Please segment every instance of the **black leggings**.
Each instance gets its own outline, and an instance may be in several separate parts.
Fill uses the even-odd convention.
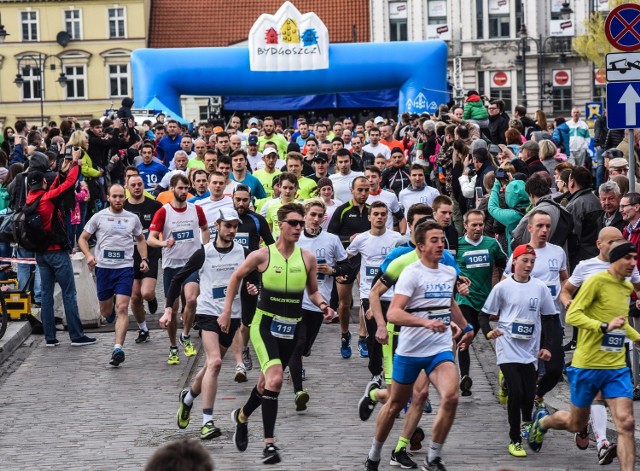
[[[473,326],[474,332],[474,338],[480,329],[480,326],[478,318],[478,311],[467,305],[461,304],[459,307],[463,315],[468,323]],[[461,377],[469,374],[470,366],[470,354],[468,348],[464,350],[458,350],[458,359]],[[459,341],[462,336],[457,339]]]
[[[381,375],[383,368],[383,360],[382,345],[376,340],[375,336],[377,329],[377,324],[375,318],[367,319],[365,315],[365,323],[368,335],[366,340],[368,351],[368,366],[369,370],[373,376]],[[384,317],[386,323],[386,314],[390,304],[388,301],[381,301],[383,317]],[[362,299],[361,303],[364,314],[370,308],[369,299]]]
[[[521,443],[521,426],[522,422],[531,422],[532,416],[533,403],[535,395],[537,374],[534,363],[527,364],[513,363],[508,363],[499,365],[504,377],[508,390],[508,401],[507,406],[508,420],[510,428],[509,433],[510,438],[513,443]]]
[[[539,379],[536,395],[542,398],[555,387],[562,376],[562,371],[564,367],[565,356],[563,346],[563,329],[559,317],[555,315],[551,343],[551,360],[544,362],[545,366],[545,374]]]
[[[316,339],[322,324],[323,318],[323,313],[302,309],[302,321],[297,326],[294,349],[288,364],[292,383],[296,393],[303,390],[302,383],[302,356],[310,356],[311,348]]]

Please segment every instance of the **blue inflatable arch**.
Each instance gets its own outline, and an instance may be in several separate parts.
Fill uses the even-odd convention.
[[[420,42],[350,43],[329,45],[329,68],[316,70],[292,71],[250,71],[249,49],[245,47],[165,49],[139,49],[134,51],[131,58],[136,105],[163,110],[175,117],[181,116],[180,95],[213,96],[276,96],[287,95],[302,96],[312,94],[349,92],[372,92],[385,89],[399,89],[399,112],[433,112],[439,104],[447,102],[447,45],[442,41],[424,41]]]

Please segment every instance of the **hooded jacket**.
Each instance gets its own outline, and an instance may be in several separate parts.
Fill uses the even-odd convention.
[[[575,267],[579,261],[597,256],[599,252],[596,243],[598,235],[598,219],[601,215],[602,209],[599,199],[590,188],[583,188],[572,194],[566,209],[572,214],[574,222],[574,231],[578,239],[578,245],[576,250],[570,250],[569,256],[571,267]]]
[[[488,209],[490,215],[497,221],[505,226],[505,230],[507,241],[507,246],[511,254],[511,233],[516,227],[527,210],[525,208],[531,203],[525,190],[525,182],[520,180],[513,180],[507,186],[505,192],[505,201],[508,207],[504,209],[499,206],[499,196],[501,185],[500,181],[496,180],[489,198]]]
[[[481,120],[490,118],[488,112],[479,96],[475,94],[471,94],[466,100],[463,111],[463,120]]]
[[[27,169],[23,172],[17,175],[13,182],[9,185],[8,189],[11,199],[10,207],[14,210],[16,210],[24,206],[27,198],[27,177],[29,172],[35,171],[39,171],[43,173],[49,185],[54,181],[56,174],[49,170],[49,160],[47,156],[40,152],[37,151],[32,153],[27,162]]]

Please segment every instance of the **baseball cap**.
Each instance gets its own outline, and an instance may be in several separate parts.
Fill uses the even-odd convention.
[[[275,153],[277,154],[277,150],[275,148],[269,147],[270,148],[265,148],[263,151],[263,156],[266,156]]]
[[[378,116],[374,118],[374,122],[375,124],[384,123],[384,118],[380,116]]]
[[[213,133],[217,133],[216,134],[224,131],[224,130],[221,126],[217,126],[213,128]]]
[[[259,121],[256,117],[252,117],[248,120],[248,124],[251,126],[254,126],[258,124],[259,122]]]
[[[328,158],[326,154],[324,153],[319,153],[311,160],[314,162],[328,162]]]
[[[45,177],[43,173],[39,171],[33,171],[28,173],[28,177],[27,182],[30,190],[36,190],[43,189],[43,181]]]
[[[250,135],[247,140],[249,146],[250,145],[257,145],[258,143],[258,137],[253,135]]]
[[[628,167],[628,163],[626,159],[621,157],[617,157],[619,158],[614,158],[609,161],[609,168],[613,168],[618,169]]]
[[[250,134],[254,134],[252,133],[259,134],[260,130],[254,127],[255,128],[251,128],[248,132]]]
[[[515,248],[512,255],[512,259],[514,260],[518,258],[520,256],[526,254],[531,254],[535,256],[537,254],[536,253],[532,246],[528,244],[521,244]]]
[[[241,221],[236,210],[228,207],[224,207],[219,209],[219,214],[216,221],[233,222],[234,221],[241,222]]]

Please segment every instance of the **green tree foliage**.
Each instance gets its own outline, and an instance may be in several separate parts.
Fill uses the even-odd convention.
[[[594,12],[584,22],[586,33],[577,37],[572,42],[573,48],[581,57],[595,63],[597,67],[604,67],[605,63],[605,54],[613,52],[620,52],[610,44],[607,39],[604,30],[606,15],[600,12]],[[609,5],[611,9],[616,7],[623,3],[631,3],[640,4],[640,0],[624,1],[626,0],[609,0]]]

